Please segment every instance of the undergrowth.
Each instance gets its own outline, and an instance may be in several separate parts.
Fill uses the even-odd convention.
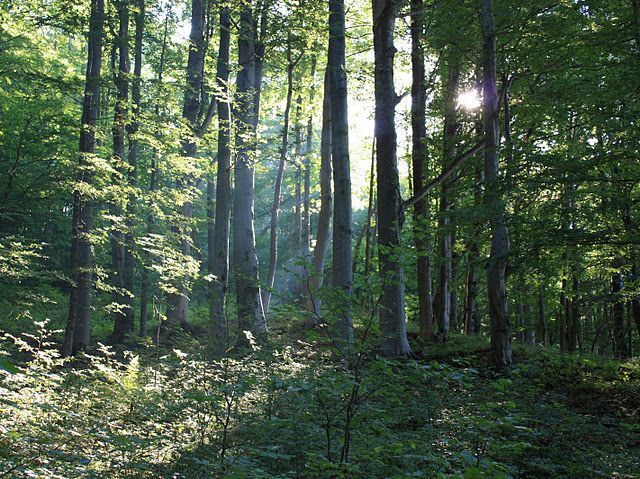
[[[306,341],[261,343],[245,356],[205,362],[203,348],[195,340],[183,339],[179,349],[159,349],[149,341],[124,354],[104,347],[74,360],[60,359],[46,323],[38,323],[38,332],[20,337],[7,336],[2,346],[0,404],[0,477],[15,478],[344,478],[631,478],[640,475],[640,428],[639,424],[640,364],[571,357],[538,348],[516,349],[518,364],[509,377],[497,377],[484,365],[486,344],[480,340],[458,337],[446,345],[430,346],[418,360],[393,361],[366,354],[358,371],[346,367],[329,347]]]

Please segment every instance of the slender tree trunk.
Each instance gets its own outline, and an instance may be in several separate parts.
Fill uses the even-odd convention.
[[[91,323],[93,276],[93,258],[90,235],[92,231],[93,207],[91,200],[82,193],[83,189],[82,184],[91,184],[92,157],[95,151],[96,135],[96,126],[100,101],[100,83],[102,59],[102,46],[104,31],[104,0],[92,0],[88,40],[88,52],[79,148],[79,169],[76,181],[77,185],[74,191],[72,222],[71,269],[73,282],[70,294],[69,309],[62,354],[68,356],[85,349],[89,346],[91,331]]]
[[[268,330],[260,293],[258,260],[256,250],[254,218],[255,152],[259,97],[259,80],[256,75],[255,27],[253,17],[251,1],[247,1],[241,11],[240,20],[238,60],[239,64],[239,71],[237,75],[236,104],[237,133],[236,138],[237,153],[234,167],[235,179],[235,190],[233,200],[233,223],[234,273],[238,311],[239,337],[238,346],[246,345],[245,331],[256,333],[264,333]]]
[[[127,334],[133,333],[135,318],[134,292],[135,270],[136,260],[134,254],[135,243],[136,209],[137,196],[135,190],[138,185],[138,160],[140,148],[140,143],[138,137],[141,108],[141,85],[142,63],[142,52],[145,22],[145,0],[134,0],[134,21],[135,27],[134,50],[134,67],[131,92],[132,104],[131,121],[128,126],[127,130],[129,142],[128,161],[129,165],[128,182],[130,191],[126,211],[126,221],[123,279],[124,289],[129,294],[126,312],[126,328]]]
[[[482,233],[482,225],[480,221],[475,220],[472,227],[472,232],[467,245],[467,260],[468,266],[465,293],[465,309],[464,314],[465,334],[479,334],[481,327],[481,323],[477,303],[478,281],[478,276],[477,272],[480,255],[479,239]],[[482,184],[484,180],[483,167],[479,162],[475,169],[474,204],[474,210],[480,210],[482,207]],[[480,132],[482,127],[478,127]]]
[[[416,197],[422,193],[425,182],[427,164],[426,131],[426,104],[425,63],[424,50],[422,44],[422,34],[424,26],[423,0],[411,0],[412,74],[412,108],[411,112],[412,130],[412,166],[414,193]],[[430,259],[430,241],[428,204],[426,199],[422,199],[414,204],[414,238],[416,250],[416,272],[418,295],[420,336],[423,341],[431,341],[433,334],[433,314],[432,277]]]
[[[333,249],[332,286],[342,291],[345,299],[338,312],[337,335],[342,342],[349,345],[353,343],[353,329],[351,315],[350,297],[352,290],[352,209],[348,126],[347,75],[346,76],[345,4],[344,0],[329,0],[329,36],[328,67],[330,75],[330,90],[332,126],[332,161],[334,181]]]
[[[450,191],[457,175],[453,174],[442,183],[442,187],[440,201],[438,227],[440,260],[438,288],[436,306],[437,304],[438,338],[445,342],[448,338],[451,322],[451,316],[453,272],[453,239],[455,227],[451,218],[451,211],[454,207]],[[457,123],[456,105],[461,68],[460,63],[457,58],[457,53],[449,52],[449,58],[444,119],[444,139],[442,171],[446,171],[456,157]]]
[[[294,272],[293,277],[290,277],[290,290],[295,297],[299,294],[303,278],[303,269],[300,264],[303,253],[302,244],[302,212],[303,208],[302,189],[302,176],[303,144],[301,118],[302,112],[302,98],[299,93],[296,100],[295,129],[295,158],[294,165],[295,169],[294,176],[294,218],[293,244],[294,248],[292,271]]]
[[[262,292],[262,299],[265,315],[269,312],[271,293],[274,286],[278,259],[278,226],[282,193],[282,185],[287,161],[289,144],[290,114],[292,103],[295,63],[292,57],[291,44],[291,38],[289,35],[287,43],[287,58],[288,62],[287,73],[287,95],[284,113],[279,165],[274,187],[274,199],[271,213],[270,232],[270,251],[268,271],[266,287]]]
[[[375,169],[376,165],[375,160],[376,148],[374,136],[372,143],[369,181],[367,214],[364,223],[355,243],[352,270],[355,277],[358,271],[357,266],[360,261],[359,254],[363,239],[365,242],[365,248],[364,257],[365,265],[364,269],[367,273],[369,269],[368,258],[370,251],[370,245],[371,225],[376,205],[375,198]],[[364,274],[365,279],[368,279],[368,275]]]
[[[640,294],[636,291],[635,295],[631,301],[632,315],[638,331],[639,336],[640,334]],[[640,273],[638,270],[638,266],[636,260],[634,256],[632,267],[632,279],[637,286],[640,279]]]
[[[130,69],[129,38],[129,0],[118,0],[117,5],[117,12],[119,24],[118,34],[115,39],[114,54],[117,50],[118,60],[117,71],[113,74],[116,88],[116,98],[113,127],[113,145],[115,169],[121,173],[115,177],[116,183],[122,186],[120,176],[128,176],[125,165],[126,151],[126,139],[125,132],[128,120],[129,83]],[[113,290],[112,299],[116,306],[114,314],[114,329],[112,339],[115,344],[123,341],[125,336],[133,332],[133,290],[127,290],[126,280],[131,280],[131,275],[126,279],[125,267],[125,257],[131,254],[130,263],[132,259],[132,252],[126,253],[125,236],[122,226],[118,224],[118,220],[114,220],[111,233],[112,271]],[[124,214],[119,199],[115,199],[111,211],[112,215],[119,218]]]
[[[400,3],[396,0],[373,0],[373,18],[375,65],[375,96],[376,112],[375,131],[377,150],[377,179],[379,256],[382,291],[380,302],[380,322],[383,339],[383,353],[389,357],[401,357],[411,354],[406,332],[404,282],[400,254],[400,236],[402,224],[402,200],[400,194],[396,147],[397,141],[395,126],[395,108],[397,101],[394,86],[393,62],[395,53],[394,38],[395,15]]]
[[[222,357],[229,348],[227,318],[225,310],[225,298],[228,287],[229,265],[229,252],[231,205],[231,189],[230,108],[229,87],[230,31],[231,25],[229,7],[222,5],[219,11],[220,35],[216,79],[220,94],[218,101],[218,159],[215,221],[212,249],[213,253],[211,274],[212,278],[210,290],[209,331],[210,354],[214,357]]]
[[[310,260],[311,232],[311,163],[314,145],[313,144],[314,133],[313,122],[313,105],[315,100],[316,86],[315,82],[317,62],[315,56],[312,60],[311,71],[311,86],[309,98],[309,103],[312,107],[307,120],[306,143],[305,152],[303,160],[303,174],[304,178],[303,183],[304,187],[303,192],[303,207],[302,230],[302,253],[304,258],[305,264]],[[305,282],[308,278],[304,278]]]
[[[612,281],[613,311],[614,343],[614,356],[618,359],[626,359],[630,357],[628,346],[626,339],[626,332],[624,316],[625,303],[622,297],[623,287],[623,278],[622,271],[623,259],[619,257],[614,259],[612,267],[615,271],[612,277]]]
[[[187,78],[182,115],[191,130],[189,137],[185,138],[182,145],[182,155],[187,158],[195,158],[197,151],[198,121],[201,112],[204,65],[206,50],[206,42],[205,38],[207,5],[206,0],[192,0],[191,5],[192,12],[191,21],[190,44],[186,74]],[[192,331],[188,320],[189,292],[183,280],[176,286],[178,292],[169,294],[167,301],[167,319],[168,323],[178,324],[187,331]],[[186,224],[183,228],[175,228],[174,232],[179,236],[179,245],[181,254],[187,257],[191,255],[191,227],[189,223],[193,216],[193,204],[191,199],[187,198],[181,206],[180,212]],[[193,184],[193,177],[178,180],[178,188],[191,188]]]
[[[539,290],[538,311],[540,335],[544,346],[549,348],[550,342],[549,331],[547,321],[545,307],[545,285],[543,279],[540,283]]]
[[[485,137],[484,159],[485,163],[485,203],[490,216],[491,238],[491,249],[487,269],[487,279],[492,359],[495,367],[501,370],[512,365],[511,331],[508,314],[506,284],[506,269],[509,251],[509,235],[505,217],[505,207],[499,182],[498,143],[498,101],[496,81],[496,41],[493,6],[493,0],[482,0],[481,15],[481,27],[483,39],[483,118]]]
[[[331,118],[331,106],[329,72],[328,67],[325,71],[321,137],[320,154],[321,159],[320,172],[320,210],[318,218],[316,241],[313,253],[312,270],[309,280],[307,295],[307,310],[314,312],[312,323],[316,323],[320,315],[320,299],[318,293],[323,284],[324,276],[325,261],[329,244],[331,220],[333,205],[331,182],[332,173],[331,154],[332,147],[331,142],[332,123]]]
[[[376,226],[373,225],[373,217],[377,208],[377,203],[375,187],[376,153],[375,134],[372,143],[370,174],[367,214],[367,228],[365,234],[365,242],[364,261],[363,276],[368,279],[370,277],[373,252],[373,243],[375,239],[376,231]]]

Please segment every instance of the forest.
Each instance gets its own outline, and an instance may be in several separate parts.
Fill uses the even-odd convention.
[[[640,0],[0,0],[0,478],[391,479],[640,478]]]

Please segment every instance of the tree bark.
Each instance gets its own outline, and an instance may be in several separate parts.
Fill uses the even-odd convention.
[[[402,208],[397,161],[397,137],[395,127],[395,108],[397,101],[394,85],[393,61],[395,56],[394,37],[394,30],[396,11],[400,4],[397,0],[373,0],[373,19],[375,66],[375,124],[377,171],[377,190],[378,206],[377,211],[379,246],[379,258],[382,289],[380,301],[380,322],[383,344],[383,353],[389,357],[403,357],[411,354],[406,332],[404,285],[403,273],[400,254],[400,236],[402,224]]]
[[[239,70],[237,75],[236,102],[235,118],[237,119],[236,142],[237,153],[234,167],[235,181],[233,205],[234,279],[235,277],[239,329],[238,346],[242,347],[248,345],[244,332],[266,333],[267,325],[260,293],[258,260],[256,250],[254,222],[254,202],[256,135],[259,99],[259,79],[256,74],[255,29],[251,1],[247,1],[241,11],[238,54]]]
[[[129,36],[129,0],[118,0],[117,5],[117,12],[119,24],[118,36],[114,39],[118,57],[117,71],[113,74],[116,88],[116,100],[114,110],[114,119],[112,131],[113,137],[114,167],[120,173],[113,178],[117,186],[126,186],[121,182],[120,177],[130,177],[125,166],[126,150],[126,139],[125,132],[128,121],[129,81],[130,71]],[[127,247],[125,239],[126,233],[118,223],[117,219],[113,221],[111,234],[112,272],[113,289],[112,299],[116,308],[114,314],[114,328],[112,338],[113,343],[121,343],[127,335],[132,333],[134,316],[133,303],[133,290],[126,287],[132,288],[132,270],[127,275],[126,266],[133,268],[131,246]],[[114,199],[111,211],[112,216],[120,217],[124,214],[118,199]],[[125,221],[129,222],[128,217]]]
[[[321,302],[318,294],[323,284],[324,276],[325,261],[329,244],[331,220],[333,205],[332,189],[331,184],[332,176],[331,153],[332,146],[331,141],[331,108],[329,71],[327,67],[324,77],[324,92],[322,116],[322,124],[320,154],[321,159],[320,172],[320,208],[318,219],[315,247],[313,253],[312,266],[307,291],[307,309],[313,313],[311,324],[317,324],[321,311]]]
[[[183,140],[182,149],[182,156],[189,158],[195,158],[197,151],[198,121],[201,112],[204,65],[206,50],[206,42],[205,37],[207,4],[206,0],[192,0],[191,4],[192,12],[191,21],[190,44],[186,74],[187,78],[182,115],[190,129],[189,136]],[[188,321],[189,293],[184,281],[180,281],[175,287],[179,292],[169,293],[167,301],[167,323],[172,324],[178,324],[184,329],[188,331],[192,329]],[[186,224],[183,228],[174,228],[174,232],[179,236],[179,246],[181,254],[187,257],[191,255],[191,226],[188,224],[193,216],[193,203],[188,197],[180,207],[180,212]],[[190,188],[194,182],[192,178],[188,177],[178,181],[178,188]]]
[[[225,308],[225,300],[228,287],[229,265],[229,252],[231,205],[231,156],[230,141],[231,123],[229,88],[230,31],[231,25],[229,7],[222,5],[219,11],[220,38],[217,64],[216,79],[220,94],[217,102],[219,126],[218,131],[218,162],[216,182],[215,219],[212,250],[210,298],[209,321],[209,334],[210,356],[219,358],[225,354],[229,346],[227,318]]]
[[[95,133],[100,101],[100,83],[102,60],[102,47],[104,32],[104,0],[92,0],[88,40],[88,57],[86,69],[79,149],[79,169],[76,179],[77,185],[73,197],[71,261],[71,271],[73,283],[71,287],[68,316],[62,354],[68,356],[85,349],[89,346],[91,331],[92,294],[93,282],[93,255],[90,237],[92,231],[93,207],[91,199],[83,193],[81,184],[90,184],[92,180],[91,169],[92,157],[95,151],[96,137]]]
[[[145,22],[145,0],[134,0],[134,22],[135,26],[134,47],[134,67],[131,92],[132,103],[131,120],[128,126],[127,131],[129,142],[129,150],[128,154],[129,172],[128,180],[130,191],[126,211],[126,221],[123,281],[125,289],[130,295],[128,304],[126,325],[129,333],[133,333],[135,318],[134,291],[135,271],[136,260],[134,254],[135,243],[136,209],[137,196],[135,190],[138,185],[138,160],[140,149],[140,144],[138,136],[140,124],[141,105],[142,101],[141,94],[142,53]]]
[[[496,81],[496,41],[493,6],[493,0],[482,0],[481,13],[481,28],[483,40],[483,120],[485,136],[484,161],[485,167],[485,204],[489,214],[491,233],[491,249],[487,267],[487,282],[489,309],[492,359],[494,366],[498,369],[503,369],[512,365],[511,330],[508,314],[506,283],[506,269],[509,251],[509,235],[505,217],[505,207],[499,182],[498,143],[498,99]]]
[[[352,270],[352,210],[348,126],[348,105],[347,96],[345,4],[344,0],[329,0],[329,34],[328,67],[330,75],[331,122],[332,132],[332,161],[334,180],[333,251],[332,286],[341,291],[345,299],[344,304],[339,307],[336,334],[345,346],[353,343],[353,331],[350,301],[353,277]]]
[[[426,104],[425,63],[424,50],[422,44],[422,34],[424,26],[423,15],[423,0],[411,0],[412,76],[412,108],[411,112],[412,130],[412,168],[414,189],[413,195],[417,197],[421,194],[424,186],[427,166],[426,129]],[[420,336],[423,341],[431,341],[433,336],[433,315],[432,276],[430,258],[429,210],[427,200],[423,199],[415,203],[413,212],[414,222],[414,239],[416,250],[416,272],[418,295]]]

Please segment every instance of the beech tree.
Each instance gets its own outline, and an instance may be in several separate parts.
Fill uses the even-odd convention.
[[[236,127],[236,155],[234,168],[235,184],[233,199],[233,227],[234,271],[240,335],[239,341],[244,343],[243,330],[262,334],[268,330],[260,292],[258,263],[254,225],[255,148],[260,86],[260,68],[256,68],[256,51],[255,37],[256,33],[251,1],[247,1],[240,12],[240,26],[238,36],[238,63],[239,69],[236,82],[236,110],[234,115],[237,120]]]
[[[69,304],[69,309],[62,352],[65,357],[87,348],[90,344],[91,332],[93,273],[93,255],[91,241],[93,214],[93,206],[89,191],[92,178],[92,156],[95,151],[96,136],[95,131],[100,99],[100,86],[102,63],[102,52],[104,28],[104,0],[92,0],[87,47],[88,53],[81,125],[78,172],[74,192],[72,220],[71,269],[73,274]]]

